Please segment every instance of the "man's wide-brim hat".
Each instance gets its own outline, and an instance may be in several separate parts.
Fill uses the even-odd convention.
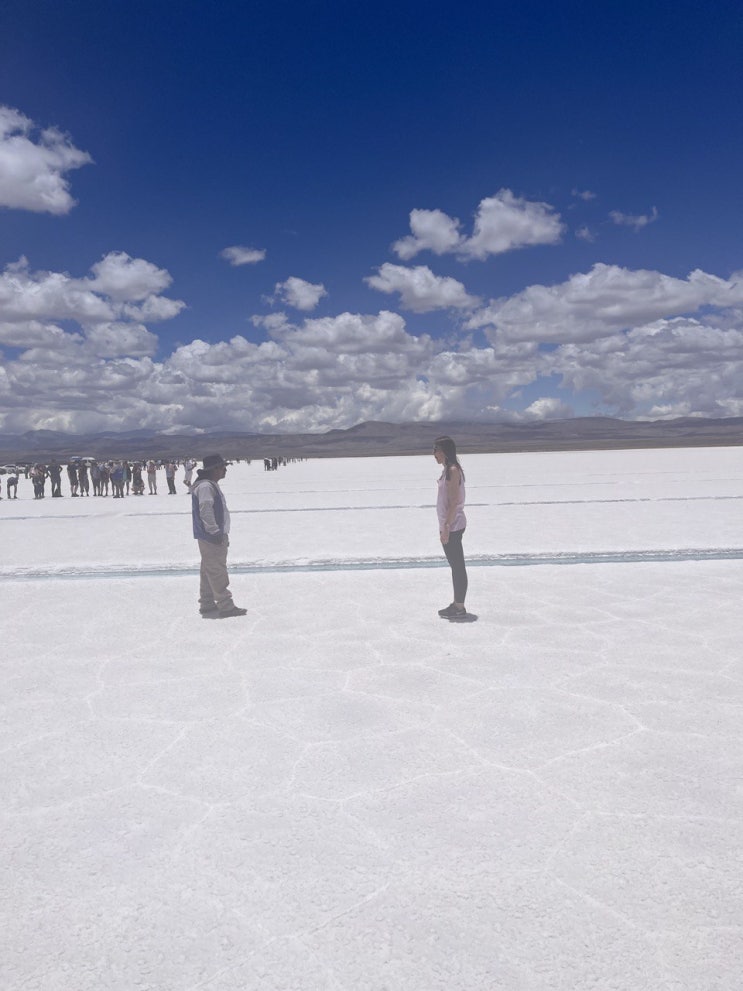
[[[208,471],[220,467],[227,467],[228,463],[220,454],[212,454],[205,457],[203,461],[203,470]]]

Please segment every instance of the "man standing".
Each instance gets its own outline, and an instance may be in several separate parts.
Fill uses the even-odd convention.
[[[230,516],[224,495],[218,482],[225,477],[227,464],[219,454],[206,456],[191,488],[193,529],[194,536],[197,540],[201,557],[199,606],[201,615],[206,618],[225,618],[245,615],[248,610],[235,606],[229,587],[229,576],[227,570],[227,553],[229,545]]]
[[[175,462],[171,460],[166,463],[165,469],[166,479],[168,486],[169,494],[176,494],[175,476],[176,474],[176,466]]]
[[[69,463],[67,467],[67,473],[71,491],[71,497],[78,497],[78,480],[77,465],[74,463]]]
[[[79,482],[80,496],[89,496],[89,484],[88,467],[85,462],[80,462],[78,466],[78,480]]]
[[[48,474],[51,480],[51,493],[52,497],[62,497],[61,486],[61,467],[55,459],[53,459],[50,464],[48,470]],[[42,498],[43,496],[43,487],[42,489]]]

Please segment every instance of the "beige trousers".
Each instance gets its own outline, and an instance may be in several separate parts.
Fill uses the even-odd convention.
[[[199,603],[202,610],[212,608],[215,604],[220,611],[229,610],[234,604],[229,587],[229,577],[226,564],[229,541],[226,534],[221,544],[216,544],[199,539],[198,543],[201,557],[200,578],[200,590]]]

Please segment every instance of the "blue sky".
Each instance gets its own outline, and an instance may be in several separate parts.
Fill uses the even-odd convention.
[[[743,12],[738,4],[521,2],[517,4],[242,2],[59,3],[11,0],[0,7],[0,424],[5,429],[325,430],[367,420],[533,420],[595,414],[640,418],[743,415],[742,140],[738,109],[742,93]]]

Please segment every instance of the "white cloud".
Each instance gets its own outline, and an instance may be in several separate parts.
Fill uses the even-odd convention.
[[[574,414],[572,407],[563,401],[555,397],[541,397],[530,404],[524,411],[523,415],[525,419],[529,419],[540,421],[571,418]]]
[[[378,270],[378,275],[365,278],[365,282],[371,287],[388,294],[399,292],[402,307],[417,313],[423,313],[441,309],[470,309],[479,304],[479,298],[467,293],[462,283],[450,277],[436,276],[427,266],[407,267],[384,263]]]
[[[272,333],[274,339],[291,344],[295,353],[301,348],[324,349],[334,354],[372,354],[389,353],[414,354],[416,358],[421,357],[421,349],[428,351],[431,342],[429,336],[413,337],[407,332],[404,318],[398,314],[390,311],[382,310],[376,316],[345,312],[333,317],[306,319],[301,326],[286,325]]]
[[[158,322],[171,319],[179,314],[185,306],[184,301],[174,300],[168,297],[156,295],[150,295],[137,304],[128,303],[121,305],[117,312],[121,316],[135,321]]]
[[[571,192],[572,196],[587,202],[593,200],[597,198],[597,194],[589,190],[580,190],[574,187]]]
[[[509,355],[490,346],[459,351],[446,350],[439,353],[434,357],[427,373],[429,380],[446,391],[450,389],[458,390],[460,398],[468,394],[477,396],[477,402],[482,404],[483,408],[505,401],[513,389],[530,383],[537,377],[538,361],[530,360],[524,363],[516,353]],[[467,407],[471,409],[473,404],[467,403]]]
[[[461,222],[438,210],[412,210],[410,216],[411,234],[392,244],[393,251],[403,260],[409,260],[421,251],[430,250],[439,255],[453,253],[463,260],[480,259],[528,246],[558,243],[564,228],[559,216],[550,205],[517,197],[508,189],[502,189],[493,196],[482,200],[475,215],[472,235],[468,237],[460,234]]]
[[[13,108],[0,105],[0,206],[59,215],[67,214],[76,204],[69,191],[69,183],[65,177],[67,172],[92,162],[90,154],[76,148],[65,134],[55,128],[47,128],[37,133],[34,122]]]
[[[314,284],[297,277],[291,276],[286,281],[275,284],[274,300],[278,300],[287,305],[302,311],[310,311],[318,305],[320,299],[328,295],[323,284]]]
[[[693,313],[703,307],[727,308],[740,305],[743,300],[743,275],[734,275],[728,281],[695,269],[685,281],[651,270],[632,270],[598,263],[589,272],[574,275],[566,282],[554,286],[534,285],[507,299],[494,301],[471,317],[466,324],[471,329],[482,327],[504,339],[561,343],[568,341],[589,341],[610,335],[618,330],[636,327],[658,319]]]
[[[85,331],[85,337],[89,350],[98,357],[113,357],[125,355],[132,357],[141,357],[152,355],[157,347],[157,337],[141,324],[116,322],[96,324]]]
[[[6,322],[37,320],[51,321],[74,320],[81,323],[114,320],[117,315],[112,301],[90,289],[83,280],[76,280],[63,273],[45,272],[31,273],[27,259],[21,258],[18,262],[8,265],[0,278],[0,319]]]
[[[40,348],[71,357],[127,355],[137,357],[154,353],[158,340],[142,323],[143,318],[152,321],[169,319],[181,311],[186,304],[158,294],[172,282],[169,273],[142,259],[134,259],[122,252],[108,254],[92,267],[92,276],[76,279],[64,273],[31,271],[25,257],[7,267],[0,275],[0,343],[17,348]],[[79,330],[73,332],[60,328],[62,321],[78,324]]]
[[[53,349],[59,349],[64,339],[73,336],[51,322],[32,320],[18,320],[11,322],[0,322],[0,346],[28,349],[36,347],[47,347]]]
[[[172,279],[168,272],[141,258],[134,259],[124,252],[111,252],[91,267],[95,278],[86,280],[87,286],[94,292],[121,301],[140,301],[159,293],[171,285]]]
[[[263,249],[258,249],[242,246],[233,246],[223,249],[219,255],[233,266],[239,266],[259,263],[265,259],[267,252]]]
[[[657,220],[659,215],[656,207],[652,207],[650,214],[638,215],[625,214],[619,211],[610,211],[609,216],[615,225],[631,227],[636,232]]]
[[[599,395],[604,407],[622,416],[653,418],[688,415],[721,416],[736,415],[735,410],[743,404],[743,328],[723,330],[688,317],[658,321],[587,344],[570,343],[562,346],[546,358],[552,371],[562,376],[562,385],[577,392],[589,390]]]
[[[425,404],[431,398],[428,388],[417,383],[417,370],[429,362],[433,347],[430,337],[409,335],[401,316],[385,311],[375,315],[344,313],[335,317],[307,319],[297,326],[286,323],[273,330],[274,339],[257,345],[239,337],[213,346],[200,341],[177,350],[164,365],[182,374],[188,383],[184,391],[189,398],[191,415],[200,427],[216,416],[234,418],[233,425],[242,429],[320,429],[341,425],[349,426],[361,419],[399,416],[402,409],[413,415],[411,394]],[[226,387],[220,411],[207,393],[216,382]]]
[[[583,225],[574,232],[576,237],[589,243],[593,243],[597,238],[587,225]]]
[[[159,291],[170,284],[171,278],[167,272],[142,259],[133,259],[121,252],[109,254],[93,267],[93,277],[75,279],[64,273],[46,272],[31,272],[25,257],[9,265],[0,276],[0,321],[9,322],[36,320],[69,320],[85,325],[116,320],[164,320],[177,315],[185,306],[184,302],[159,295]]]
[[[400,314],[382,310],[379,314],[344,313],[334,316],[272,323],[270,339],[256,344],[242,337],[211,344],[198,340],[179,348],[161,363],[150,360],[146,327],[101,322],[74,335],[49,324],[26,322],[27,348],[19,358],[6,362],[0,378],[0,417],[6,429],[31,429],[41,425],[72,430],[144,427],[163,429],[318,430],[349,426],[368,419],[397,420],[455,418],[543,420],[573,415],[568,398],[549,395],[550,378],[559,377],[562,390],[595,395],[600,411],[633,417],[685,415],[737,415],[743,408],[743,324],[714,328],[706,320],[680,317],[659,320],[590,340],[572,340],[546,350],[533,341],[511,340],[496,334],[491,345],[479,347],[465,341],[456,349],[424,334],[411,334]],[[540,396],[518,413],[515,404],[527,384],[538,388],[541,380],[546,385]],[[20,323],[0,324],[0,338],[20,328]]]
[[[409,260],[421,251],[429,250],[438,255],[450,253],[457,249],[462,239],[459,231],[460,221],[447,215],[440,210],[413,209],[410,213],[410,225],[412,234],[396,242],[393,246],[395,253],[403,260]]]
[[[254,326],[263,328],[270,333],[285,326],[290,327],[291,325],[288,317],[285,312],[279,312],[268,314],[259,314],[253,315],[250,319]]]
[[[651,271],[634,271],[601,264],[556,286],[532,286],[508,299],[493,301],[470,319],[472,326],[485,326],[488,344],[476,345],[477,336],[444,342],[422,332],[412,333],[402,315],[389,310],[292,319],[283,312],[252,318],[267,334],[259,344],[240,336],[213,344],[197,340],[154,362],[156,339],[140,315],[145,311],[164,319],[185,305],[162,295],[171,276],[151,263],[112,252],[81,278],[55,272],[31,272],[24,259],[0,273],[0,344],[12,350],[0,368],[0,426],[12,431],[42,427],[73,430],[149,428],[173,430],[311,431],[350,426],[362,420],[499,419],[541,420],[572,416],[570,394],[596,397],[598,411],[633,417],[685,415],[739,415],[743,407],[743,279],[722,279],[697,270],[684,280]],[[472,300],[456,280],[442,280],[426,270],[384,265],[377,278],[419,307]],[[536,399],[521,401],[525,385]],[[554,396],[554,381],[560,381],[560,396]]]
[[[410,334],[401,315],[384,310],[377,314],[343,313],[333,317],[306,318],[296,325],[285,319],[272,325],[271,338],[257,345],[240,336],[213,345],[199,340],[179,348],[161,363],[135,354],[105,356],[116,347],[117,334],[129,335],[128,348],[146,347],[141,326],[122,328],[100,323],[93,341],[85,331],[75,337],[60,331],[57,339],[47,333],[17,359],[6,362],[4,386],[0,381],[0,419],[6,429],[32,429],[41,425],[73,430],[145,428],[202,430],[217,427],[241,430],[317,430],[349,426],[366,419],[408,420],[489,415],[494,401],[535,378],[535,365],[529,362],[527,345],[448,351],[425,334]]]

